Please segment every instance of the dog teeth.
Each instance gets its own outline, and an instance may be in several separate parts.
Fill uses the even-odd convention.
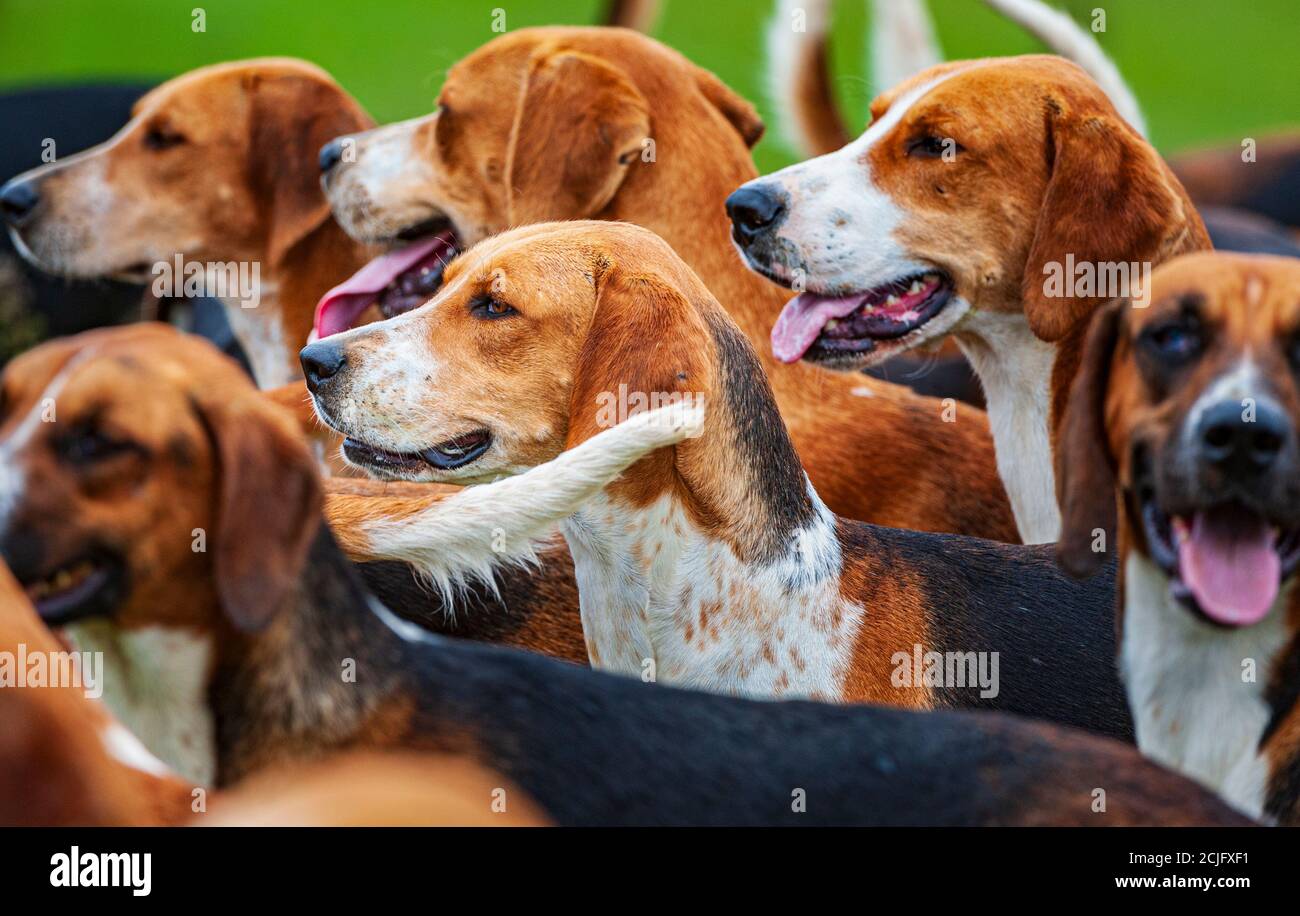
[[[839,319],[831,319],[826,323],[825,328],[828,330],[832,330],[838,327],[839,323]]]
[[[908,292],[913,295],[922,291],[926,287],[921,280],[918,279],[913,281]]]
[[[81,561],[75,565],[61,569],[45,579],[39,581],[27,586],[25,590],[29,598],[34,601],[39,601],[51,595],[61,593],[79,584],[95,571],[95,565],[89,561]]]
[[[885,301],[885,306],[893,306],[899,304],[899,297],[895,294],[891,294]]]

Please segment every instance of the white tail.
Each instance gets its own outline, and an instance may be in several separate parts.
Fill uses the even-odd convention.
[[[831,0],[779,0],[767,30],[768,94],[780,138],[792,149],[805,156],[826,154],[842,146],[852,137],[835,105],[827,70],[827,51]],[[1122,117],[1145,137],[1147,127],[1134,93],[1092,35],[1067,15],[1036,0],[983,0],[988,6],[1042,40],[1049,50],[1078,64],[1102,87]],[[944,59],[923,0],[873,0],[871,47],[873,92],[879,93]]]
[[[1143,136],[1147,135],[1146,123],[1136,98],[1114,63],[1104,52],[1091,33],[1082,28],[1066,13],[1049,7],[1037,0],[983,0],[987,5],[1027,30],[1047,46],[1051,51],[1080,65],[1104,90],[1121,116]]]
[[[871,42],[872,92],[878,94],[928,68],[943,62],[944,56],[936,38],[932,22],[925,3],[921,0],[873,0]]]
[[[463,587],[476,580],[494,589],[493,568],[504,564],[523,565],[537,562],[536,545],[554,533],[553,528],[638,460],[653,451],[701,433],[705,407],[683,402],[636,415],[542,464],[516,476],[462,490],[418,512],[400,519],[377,519],[360,524],[374,557],[408,562],[441,594],[450,613]]]
[[[818,105],[810,106],[806,93],[809,86],[828,77],[823,71],[825,62],[821,56],[826,44],[830,18],[830,0],[778,0],[766,32],[768,100],[775,116],[776,134],[788,148],[802,155],[817,155],[831,150],[822,147],[833,143],[846,131],[829,95]],[[825,125],[816,124],[818,117],[830,119]],[[829,137],[822,136],[828,130]]]
[[[825,154],[847,143],[852,135],[835,105],[829,70],[830,0],[779,0],[767,31],[768,97],[776,116],[777,132],[788,147],[804,156]],[[923,0],[874,0],[871,59],[873,95],[884,90],[943,59]]]

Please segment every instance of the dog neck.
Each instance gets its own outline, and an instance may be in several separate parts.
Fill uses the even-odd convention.
[[[1059,539],[1061,525],[1055,490],[1051,429],[1052,381],[1058,348],[1035,337],[1022,313],[982,312],[968,318],[956,339],[982,382],[999,474],[1008,495],[1019,532],[1025,544],[1050,543]]]
[[[367,592],[323,523],[293,595],[263,631],[233,638],[215,666],[208,694],[214,729],[218,784],[225,785],[269,764],[315,756],[356,739],[378,713],[383,699],[393,688],[399,675],[390,658],[401,638],[373,613],[378,603]]]
[[[80,651],[104,651],[104,698],[111,711],[155,755],[194,785],[225,785],[266,764],[320,753],[353,737],[374,710],[378,697],[391,685],[387,668],[376,660],[399,638],[368,610],[371,601],[322,522],[298,588],[263,632],[238,635],[223,625],[218,630],[164,626],[125,628],[103,619],[74,624],[66,629]],[[215,598],[208,619],[223,620]]]
[[[1148,756],[1207,785],[1245,813],[1258,818],[1267,814],[1270,768],[1264,749],[1275,722],[1291,710],[1277,708],[1269,690],[1293,640],[1286,621],[1290,582],[1281,590],[1276,605],[1261,623],[1241,629],[1217,628],[1202,620],[1170,595],[1168,577],[1148,558],[1131,548],[1123,560],[1122,625],[1120,661],[1140,749]]]
[[[841,691],[862,609],[849,610],[840,594],[841,549],[835,518],[818,497],[802,471],[757,361],[735,328],[720,315],[707,319],[712,335],[713,383],[707,393],[704,433],[642,461],[562,525],[574,557],[584,631],[591,662],[599,668],[729,693],[833,697]]]
[[[216,644],[211,636],[196,630],[165,626],[122,628],[109,619],[93,619],[66,626],[65,633],[79,651],[103,653],[103,700],[112,712],[152,754],[194,785],[211,785],[215,779],[217,757],[212,715],[208,705],[207,688]]]
[[[331,219],[327,219],[275,263],[263,258],[260,297],[255,307],[247,308],[238,300],[221,299],[227,320],[249,362],[258,387],[265,389],[302,380],[298,352],[307,342],[313,327],[316,306],[319,300],[336,282],[360,269],[372,253],[368,247],[351,239]]]

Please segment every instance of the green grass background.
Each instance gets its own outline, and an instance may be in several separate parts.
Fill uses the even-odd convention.
[[[324,66],[382,122],[428,112],[448,65],[491,38],[492,10],[504,9],[508,29],[551,23],[596,23],[605,4],[595,0],[0,0],[0,88],[99,78],[163,79],[207,63],[270,54],[300,56]],[[1098,37],[1136,90],[1148,117],[1155,143],[1166,152],[1215,141],[1235,142],[1300,122],[1300,0],[1054,0],[1086,24],[1094,7],[1107,10],[1107,31]],[[774,5],[766,0],[666,0],[653,34],[709,68],[763,109],[763,26]],[[1037,43],[974,0],[929,0],[949,59],[1039,51]],[[864,121],[868,101],[866,0],[838,0],[835,19],[834,54],[840,103],[856,122]],[[787,164],[792,155],[771,135],[756,149],[761,169]],[[206,33],[191,31],[191,10],[206,10]]]

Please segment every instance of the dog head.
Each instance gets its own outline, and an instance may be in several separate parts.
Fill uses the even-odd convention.
[[[377,299],[387,318],[420,305],[437,289],[450,255],[509,227],[548,220],[628,217],[615,211],[623,193],[652,186],[659,157],[693,155],[704,145],[716,146],[715,161],[729,161],[728,140],[743,162],[745,147],[757,141],[763,127],[753,108],[711,74],[660,44],[629,30],[590,28],[521,29],[492,41],[451,67],[433,114],[336,140],[322,151],[323,183],[338,222],[354,239],[397,246],[391,255],[375,261],[323,301],[316,320],[320,337],[351,327],[364,305]],[[652,227],[671,203],[663,194],[634,220]]]
[[[202,68],[162,84],[137,102],[129,123],[105,143],[13,178],[0,192],[5,217],[18,250],[47,272],[76,277],[115,277],[144,283],[151,278],[153,265],[180,255],[190,261],[265,261],[269,270],[299,241],[327,221],[329,213],[313,167],[320,145],[331,137],[372,123],[362,110],[327,74],[310,64],[290,59],[261,59]]]
[[[1300,560],[1300,261],[1279,258],[1202,253],[1180,257],[1154,272],[1150,307],[1134,308],[1131,300],[1116,300],[1099,311],[1089,329],[1081,368],[1073,383],[1058,448],[1057,482],[1064,527],[1059,550],[1063,564],[1075,574],[1088,574],[1103,563],[1105,544],[1114,543],[1117,493],[1120,550],[1139,552],[1167,578],[1171,593],[1189,612],[1222,627],[1250,626],[1266,617]]]
[[[104,619],[120,630],[154,627],[216,633],[258,629],[272,617],[297,580],[319,522],[320,488],[311,456],[290,418],[258,394],[237,366],[205,342],[159,324],[90,332],[42,345],[8,364],[0,384],[0,551],[42,616],[51,625]]]
[[[417,310],[317,341],[302,351],[303,367],[321,419],[346,437],[344,456],[372,474],[394,479],[481,482],[539,465],[619,420],[620,403],[627,414],[701,391],[711,383],[700,341],[705,338],[702,313],[720,309],[702,284],[661,239],[646,230],[623,223],[574,221],[522,227],[484,241],[451,263],[439,295]]]
[[[1116,112],[1102,90],[1078,66],[1055,57],[1036,56],[943,64],[926,71],[875,99],[868,131],[844,148],[744,184],[728,201],[735,243],[751,268],[799,293],[783,310],[771,334],[775,355],[786,362],[803,358],[833,368],[857,370],[954,331],[995,334],[999,313],[1022,314],[1037,337],[1056,342],[1105,299],[1089,295],[1055,297],[1045,285],[1045,269],[1071,257],[1080,262],[1157,262],[1187,247],[1208,247],[1203,228],[1180,186],[1156,153]]]

